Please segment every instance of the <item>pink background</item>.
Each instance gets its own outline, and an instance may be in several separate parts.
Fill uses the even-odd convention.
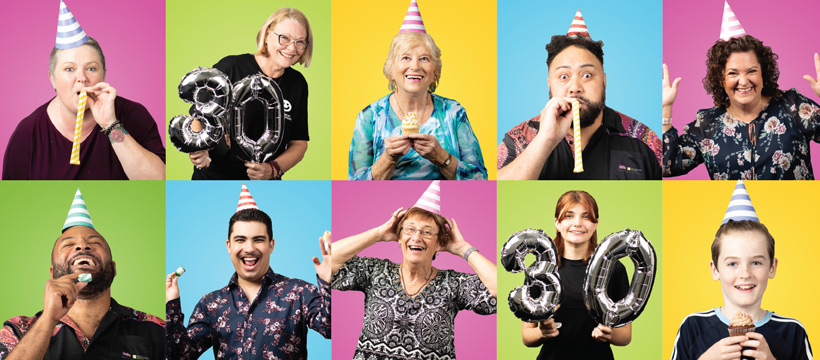
[[[365,182],[333,181],[332,187],[333,239],[339,239],[366,231],[386,222],[398,207],[410,208],[429,185],[429,181],[371,181]],[[478,181],[441,181],[442,214],[448,218],[455,218],[466,241],[477,248],[486,257],[495,263],[496,182]],[[364,313],[364,296],[362,292],[333,290],[332,316],[333,320],[333,332],[332,350],[334,359],[351,359],[361,332]],[[457,359],[494,359],[496,352],[496,315],[482,316],[470,311],[460,311],[455,322],[455,344]],[[402,259],[401,251],[397,243],[379,243],[361,252],[360,256],[384,258],[400,263]],[[462,272],[475,273],[462,258],[441,251],[433,262],[433,266],[440,269],[451,269]],[[505,298],[498,306],[506,306]]]
[[[719,37],[724,0],[693,0],[687,1],[663,0],[663,61],[669,65],[671,79],[682,77],[674,107],[673,124],[680,132],[684,126],[694,120],[697,110],[714,107],[711,96],[706,93],[701,82],[706,74],[706,52]],[[728,2],[747,34],[754,36],[770,47],[779,56],[778,65],[781,73],[778,82],[781,90],[795,88],[809,99],[818,102],[817,96],[802,75],[817,77],[813,61],[813,54],[820,51],[820,39],[816,35],[820,29],[817,16],[820,11],[820,2],[813,0],[783,1],[759,0],[736,0]],[[673,179],[709,179],[705,166],[701,165],[688,174]],[[820,145],[812,142],[814,176],[820,175]]]
[[[147,108],[156,121],[161,137],[165,139],[164,103],[165,53],[165,2],[160,0],[122,1],[88,0],[65,0],[68,7],[88,35],[98,40],[106,58],[106,81],[117,90],[118,95],[140,103]],[[0,31],[3,41],[3,48],[0,65],[3,70],[3,85],[0,95],[3,120],[0,126],[0,148],[4,154],[10,136],[21,120],[55,96],[48,75],[49,55],[55,42],[60,0],[30,0],[26,1],[0,1]],[[0,168],[3,160],[0,156]]]

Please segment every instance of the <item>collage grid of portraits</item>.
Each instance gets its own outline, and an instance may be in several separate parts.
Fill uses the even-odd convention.
[[[189,112],[190,105],[176,96],[181,77],[198,66],[209,67],[228,55],[256,52],[255,35],[272,11],[285,6],[297,7],[309,18],[313,39],[311,66],[293,65],[309,84],[309,148],[301,161],[278,182],[244,181],[261,210],[273,218],[274,249],[269,261],[272,271],[316,285],[316,271],[310,259],[322,256],[317,239],[328,229],[334,242],[382,225],[398,207],[410,208],[431,183],[427,181],[348,181],[348,156],[357,112],[390,92],[382,70],[389,45],[410,2],[370,0],[348,2],[323,0],[295,3],[284,1],[149,0],[135,2],[75,0],[66,3],[85,31],[102,45],[107,65],[105,81],[117,89],[117,94],[143,105],[155,121],[166,150],[166,181],[1,181],[3,242],[0,269],[6,276],[6,296],[0,297],[0,319],[34,315],[43,308],[43,288],[51,262],[47,259],[76,189],[80,188],[96,228],[109,242],[117,270],[110,294],[121,304],[161,317],[165,311],[163,279],[182,265],[188,271],[178,280],[185,323],[201,296],[226,286],[235,270],[223,245],[243,181],[191,181],[192,166],[187,154],[174,149],[167,131],[171,117]],[[661,136],[662,64],[668,64],[671,78],[681,77],[672,123],[679,131],[695,118],[696,111],[715,106],[703,87],[706,52],[718,38],[724,0],[644,0],[625,3],[599,1],[418,1],[426,29],[442,52],[442,76],[435,94],[458,101],[466,110],[487,171],[487,181],[442,181],[441,210],[445,217],[455,219],[466,241],[497,266],[497,313],[486,316],[463,310],[455,319],[455,355],[461,359],[536,359],[540,350],[522,344],[521,322],[509,309],[506,296],[525,281],[523,273],[508,273],[501,265],[500,250],[512,233],[532,227],[555,237],[554,204],[568,190],[584,190],[594,197],[599,207],[598,242],[611,233],[625,229],[641,230],[654,247],[658,265],[650,301],[632,325],[631,342],[626,346],[611,346],[616,359],[671,358],[679,325],[687,315],[720,307],[724,302],[720,282],[712,279],[709,248],[726,211],[736,181],[711,181],[704,165],[683,176],[654,181],[531,181],[497,180],[496,149],[511,128],[539,114],[548,100],[546,46],[552,35],[564,34],[576,9],[581,9],[592,39],[604,41],[607,106],[642,122]],[[765,289],[761,308],[799,320],[813,341],[820,332],[820,314],[815,307],[820,290],[810,285],[820,247],[814,239],[815,204],[820,203],[820,187],[813,181],[745,181],[758,216],[776,240],[777,273]],[[56,95],[46,76],[48,54],[53,45],[57,0],[0,3],[0,28],[7,51],[0,58],[7,79],[0,101],[6,120],[0,128],[0,149],[5,150],[18,122]],[[760,39],[778,55],[781,90],[795,89],[816,104],[820,99],[802,75],[817,77],[812,56],[820,50],[818,14],[820,3],[808,0],[769,1],[749,0],[730,3],[746,32]],[[310,359],[353,358],[366,310],[362,293],[332,290],[332,341],[308,329],[307,346]],[[358,255],[402,262],[402,251],[398,243],[377,243]],[[477,272],[461,258],[441,251],[432,266],[473,274]],[[620,260],[631,277],[635,265],[626,257]],[[818,143],[811,143],[810,152],[819,152]]]

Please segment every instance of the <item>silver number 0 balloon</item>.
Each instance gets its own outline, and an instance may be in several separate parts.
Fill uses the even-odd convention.
[[[228,114],[228,106],[230,102],[231,83],[226,75],[217,69],[198,67],[185,75],[181,80],[178,89],[180,98],[186,102],[194,104],[194,116],[180,115],[173,117],[169,125],[169,134],[172,142],[179,151],[189,153],[202,150],[206,150],[215,147],[222,138],[224,133],[223,123]],[[195,119],[201,121],[203,128],[199,131],[195,131],[190,127]]]
[[[548,319],[552,316],[560,302],[562,289],[557,271],[557,264],[558,260],[556,248],[551,238],[541,230],[527,229],[514,233],[506,242],[501,251],[501,263],[507,271],[515,273],[524,271],[526,276],[524,285],[516,288],[511,291],[508,298],[508,303],[514,315],[524,321],[535,322]],[[528,254],[533,254],[536,258],[535,262],[527,268],[524,257]]]
[[[583,287],[583,297],[590,316],[599,323],[611,327],[620,327],[630,323],[638,317],[647,304],[654,282],[656,270],[656,254],[652,245],[640,231],[626,229],[607,236],[596,249],[587,266],[586,274]],[[635,267],[630,287],[627,296],[615,303],[607,294],[607,289],[615,263],[621,258],[627,256],[631,258]]]
[[[231,139],[231,149],[234,154],[245,161],[266,162],[271,159],[282,143],[284,126],[283,117],[283,96],[280,89],[273,79],[261,74],[256,74],[247,77],[234,84],[232,98],[232,114],[229,135]],[[263,119],[249,119],[253,121],[264,121],[264,131],[260,138],[256,140],[250,139],[245,133],[246,122],[249,121],[246,116],[246,110],[250,102],[259,102],[263,105],[264,111]]]

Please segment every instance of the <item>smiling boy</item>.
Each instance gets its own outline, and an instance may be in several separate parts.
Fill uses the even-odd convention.
[[[679,329],[671,359],[742,359],[785,359],[812,359],[812,354],[805,327],[797,320],[762,309],[761,304],[769,279],[773,279],[777,269],[778,261],[775,257],[775,242],[765,225],[759,222],[743,183],[739,180],[723,223],[717,231],[711,248],[712,258],[710,265],[713,280],[720,280],[724,301],[723,306],[712,310],[691,314],[685,318]],[[730,336],[728,330],[730,319],[741,313],[748,315],[754,322],[754,329],[740,336]]]

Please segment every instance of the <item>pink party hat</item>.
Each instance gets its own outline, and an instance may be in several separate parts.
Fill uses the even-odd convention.
[[[415,32],[426,33],[424,25],[416,0],[411,0],[411,2],[407,12],[401,26],[399,33],[406,32]]]
[[[568,32],[566,36],[581,36],[585,37],[590,38],[588,30],[581,13],[579,8],[574,17]]]
[[[422,195],[417,201],[414,206],[415,207],[423,209],[435,214],[441,215],[440,194],[440,180],[434,180],[428,187]]]
[[[722,223],[724,224],[731,220],[737,221],[746,220],[760,222],[747,190],[742,180],[738,180],[732,194],[729,205],[726,212]]]
[[[238,204],[237,208],[237,212],[244,210],[251,209],[259,209],[257,205],[245,184],[243,182],[241,190]]]
[[[724,10],[722,20],[720,35],[720,39],[727,41],[732,38],[737,37],[743,37],[746,33],[738,19],[730,7],[727,1],[725,1]]]

